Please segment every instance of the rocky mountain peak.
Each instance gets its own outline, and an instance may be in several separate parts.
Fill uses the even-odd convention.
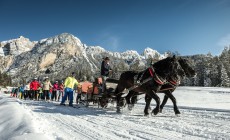
[[[111,58],[111,63],[113,66],[122,70],[135,69],[140,66],[144,68],[146,63],[145,59],[151,57],[159,57],[163,56],[156,51],[150,48],[145,49],[143,55],[139,55],[137,51],[133,50],[129,50],[121,53],[108,51],[103,48],[99,46],[88,46],[82,43],[78,38],[71,34],[67,33],[62,33],[62,34],[39,40],[41,41],[32,42],[27,38],[20,36],[19,38],[7,41],[1,42],[1,46],[3,57],[0,57],[0,63],[1,65],[0,70],[7,72],[11,75],[14,83],[24,80],[28,81],[35,76],[41,78],[47,76],[51,77],[51,80],[64,78],[73,71],[77,71],[78,75],[85,76],[95,75],[99,74],[100,67],[101,63],[103,57],[107,56]]]
[[[145,59],[154,58],[164,58],[166,57],[160,54],[160,53],[155,50],[154,50],[151,48],[148,47],[144,50],[143,55],[145,58]]]
[[[20,36],[20,37],[16,39],[12,39],[7,41],[4,41],[0,42],[0,56],[15,55],[19,55],[24,52],[26,52],[32,49],[36,43],[37,42],[33,42],[29,40],[29,39],[22,36]]]

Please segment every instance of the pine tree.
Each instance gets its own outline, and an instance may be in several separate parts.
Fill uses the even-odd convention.
[[[220,60],[223,64],[226,70],[228,77],[230,77],[230,45],[229,47],[225,47],[220,56]]]
[[[230,80],[228,76],[225,68],[223,64],[221,66],[221,78],[222,80],[220,86],[223,87],[230,87]]]

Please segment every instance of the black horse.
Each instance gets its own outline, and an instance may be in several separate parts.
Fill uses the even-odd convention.
[[[162,93],[166,94],[165,95],[162,103],[160,106],[160,112],[162,112],[164,106],[167,102],[168,98],[170,98],[173,103],[174,107],[174,111],[176,115],[179,114],[180,114],[180,112],[177,106],[176,99],[173,95],[172,92],[176,89],[179,84],[181,79],[182,79],[186,76],[187,77],[194,77],[196,73],[195,74],[195,70],[191,67],[191,65],[187,59],[179,58],[178,61],[185,74],[186,75],[184,75],[180,73],[176,76],[169,77],[169,78],[165,84],[161,86],[161,89],[157,92]],[[131,92],[126,96],[126,101],[128,105],[129,110],[132,110],[133,106],[134,108],[134,103],[136,103],[137,99],[137,95],[139,94],[133,91],[129,91]],[[145,105],[145,115],[148,115],[148,108],[150,107],[150,103],[152,99],[147,93],[145,96],[146,107]]]
[[[161,86],[165,84],[166,79],[175,76],[179,74],[184,74],[184,72],[177,60],[175,56],[171,57],[168,57],[155,63],[145,70],[139,73],[132,71],[127,71],[121,74],[118,84],[115,91],[115,94],[117,102],[117,112],[120,112],[120,107],[119,105],[122,98],[123,93],[124,89],[127,89],[132,92],[129,93],[139,93],[144,94],[144,93],[148,94],[149,97],[153,98],[156,102],[156,108],[151,112],[153,112],[155,116],[160,110],[160,99],[156,93],[161,89]],[[135,84],[135,79],[139,79],[137,80],[141,82],[139,84]]]

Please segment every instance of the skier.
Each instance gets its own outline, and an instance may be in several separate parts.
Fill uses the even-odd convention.
[[[25,85],[24,92],[24,99],[25,101],[27,97],[31,98],[30,93],[30,82],[29,82]]]
[[[33,78],[35,79],[30,83],[30,87],[32,94],[32,98],[30,99],[34,99],[38,100],[37,96],[38,92],[38,88],[41,87],[38,81],[37,82],[37,78]]]
[[[65,105],[65,101],[67,97],[68,95],[69,97],[69,106],[73,106],[73,94],[75,84],[77,87],[78,83],[78,82],[75,78],[75,74],[76,76],[75,72],[72,72],[72,75],[66,78],[64,84],[65,90],[64,97],[63,97],[61,102],[60,105]]]
[[[19,92],[20,96],[18,96],[22,99],[25,98],[24,95],[24,85],[21,85],[19,89],[20,94]]]
[[[59,87],[58,82],[59,81],[56,81],[53,86],[52,97],[52,102],[55,97],[55,102],[57,99],[57,91]]]
[[[43,83],[43,93],[45,101],[49,101],[50,98],[48,97],[50,97],[49,94],[50,87],[53,87],[50,82],[48,77],[45,77],[45,81]]]
[[[64,93],[64,84],[62,80],[61,83],[59,86],[59,92],[58,97],[58,101],[60,101],[61,96],[63,99]]]

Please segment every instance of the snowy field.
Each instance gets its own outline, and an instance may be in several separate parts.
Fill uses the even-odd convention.
[[[0,140],[25,140],[54,140],[52,139],[60,140],[89,140],[116,140],[131,139],[136,140],[143,139],[145,140],[150,139],[157,140],[166,139],[170,140],[175,139],[191,140],[204,139],[230,140],[230,88],[214,88],[192,87],[180,87],[173,93],[177,99],[179,108],[181,112],[180,117],[176,117],[173,111],[172,104],[170,100],[168,102],[162,113],[155,116],[151,116],[147,117],[143,116],[144,102],[142,96],[132,112],[129,112],[126,108],[122,110],[122,114],[117,114],[114,107],[112,105],[106,109],[102,109],[92,105],[88,108],[83,107],[79,108],[75,108],[60,106],[55,106],[59,103],[55,102],[50,103],[38,101],[23,100],[12,98],[5,94],[0,93]],[[162,100],[163,94],[159,94]],[[154,103],[152,100],[152,108],[154,107]]]

